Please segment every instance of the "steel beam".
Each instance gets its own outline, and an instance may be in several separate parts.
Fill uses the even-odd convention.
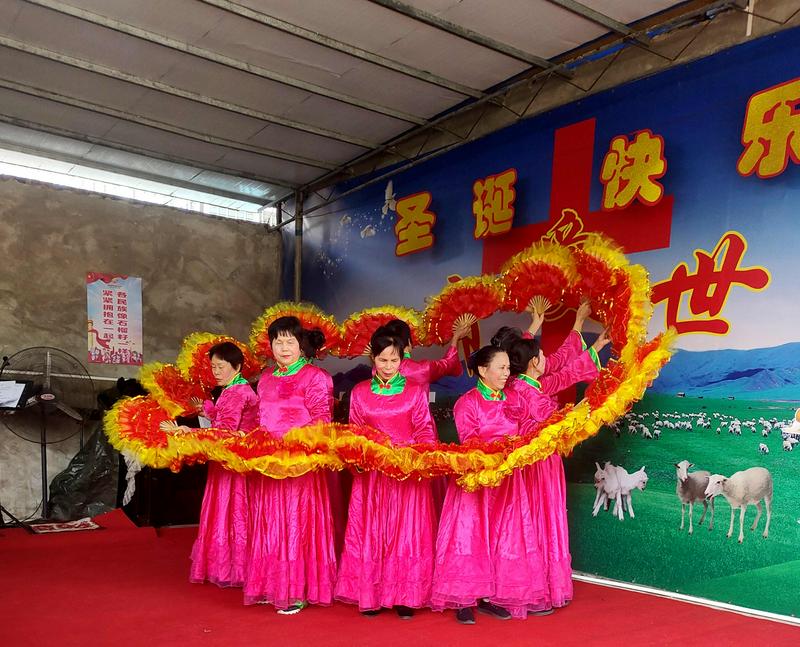
[[[282,152],[250,145],[198,132],[185,128],[114,108],[71,97],[55,92],[19,83],[0,77],[0,87],[10,90],[67,105],[122,120],[128,122],[138,124],[228,149],[291,162],[305,166],[327,170],[337,169],[337,165]]]
[[[554,69],[554,65],[548,60],[531,53],[522,50],[441,18],[435,15],[397,0],[367,0],[369,1],[428,25],[456,36],[531,65],[545,69]]]
[[[255,181],[270,186],[284,189],[295,190],[299,185],[295,183],[251,173],[237,171],[237,175],[233,176],[229,169],[211,164],[190,160],[176,156],[131,145],[85,134],[61,128],[0,114],[0,122],[31,130],[67,138],[98,146],[152,158],[196,169],[203,170],[238,179],[245,179]],[[264,206],[272,206],[272,200]]]
[[[37,156],[108,172],[127,176],[220,197],[259,205],[263,205],[265,197],[257,198],[253,196],[214,187],[199,184],[188,181],[161,175],[106,162],[101,162],[88,158],[48,149],[39,149],[31,146],[23,145],[5,138],[0,133],[0,148]],[[238,179],[231,175],[232,180]]]
[[[277,125],[366,148],[378,147],[378,143],[353,136],[289,119],[172,86],[163,82],[149,79],[99,64],[8,37],[0,35],[0,45],[4,47],[94,73],[196,102]]]
[[[275,72],[261,66],[252,64],[163,35],[148,31],[127,23],[53,0],[24,0],[24,2],[45,8],[103,27],[231,68],[328,98],[410,123],[419,124],[426,123],[424,118],[358,98],[318,85]]]
[[[229,0],[198,0],[204,3],[234,14],[320,45],[346,54],[405,75],[470,97],[478,98],[484,93],[479,90],[445,78],[427,71],[416,68],[367,50],[337,40],[325,35],[288,22]]]
[[[638,34],[626,24],[622,23],[575,0],[547,0],[548,2],[559,6],[573,13],[581,16],[595,23],[603,26],[616,33],[628,38],[631,38],[645,45],[649,44],[650,40],[646,34]]]

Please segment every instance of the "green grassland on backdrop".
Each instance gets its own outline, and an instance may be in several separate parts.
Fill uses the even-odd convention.
[[[724,428],[717,434],[720,420],[713,417],[714,412],[747,420],[769,419],[790,420],[798,403],[687,398],[650,394],[634,407],[634,411],[689,414],[705,413],[711,421],[711,429],[663,429],[660,440],[648,440],[639,435],[629,435],[624,426],[617,438],[611,429],[603,429],[597,436],[582,443],[566,461],[571,549],[575,570],[788,615],[800,615],[800,597],[796,588],[800,577],[800,446],[794,452],[783,452],[780,430],[773,430],[767,438],[744,427],[740,436],[730,434]],[[709,531],[708,516],[702,527],[698,524],[703,504],[694,506],[694,535],[680,529],[681,507],[677,495],[674,463],[686,459],[695,464],[694,470],[702,469],[726,475],[754,466],[766,467],[772,474],[774,486],[773,512],[768,539],[763,539],[764,513],[755,532],[749,530],[757,510],[749,505],[745,519],[744,544],[738,544],[738,510],[731,540],[726,537],[730,519],[730,508],[722,496],[717,498],[714,531]],[[649,480],[646,491],[633,491],[634,518],[621,521],[602,509],[596,518],[590,516],[595,495],[593,484],[594,463],[608,460],[632,472],[645,464]],[[770,453],[762,456],[757,449],[761,441],[769,447]],[[653,429],[651,416],[647,425]]]

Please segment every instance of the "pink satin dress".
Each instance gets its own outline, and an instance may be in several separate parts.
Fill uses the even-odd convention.
[[[198,533],[191,552],[190,581],[195,583],[210,582],[222,587],[233,586],[243,586],[247,548],[249,504],[247,490],[247,476],[223,468],[218,464],[211,461],[208,465],[208,474],[202,503]],[[249,432],[257,426],[259,417],[257,396],[249,384],[234,384],[223,390],[215,404],[208,400],[203,405],[204,413],[215,429]]]
[[[532,497],[539,502],[540,514],[539,519],[542,549],[545,559],[549,592],[549,607],[563,607],[573,598],[573,588],[566,499],[566,486],[563,462],[560,455],[553,453],[549,458],[522,469]],[[546,373],[538,379],[539,386],[523,379],[512,379],[507,389],[515,389],[524,401],[533,421],[538,422],[546,420],[559,406],[556,395],[561,391],[577,383],[594,379],[598,373],[598,367],[589,351],[585,349],[582,338],[578,332],[572,331],[557,352],[547,358]]]
[[[429,480],[409,480],[399,481],[376,471],[357,473],[354,477],[344,544],[336,587],[336,599],[358,605],[360,611],[372,610],[399,605],[417,608],[429,605],[433,567],[433,558],[436,530],[436,518]],[[407,380],[402,392],[391,395],[372,393],[371,380],[357,384],[351,393],[350,424],[366,425],[384,432],[396,446],[434,442],[436,436],[428,405],[428,390]]]
[[[296,478],[274,479],[253,473],[248,481],[251,506],[248,560],[244,588],[244,604],[269,603],[282,610],[298,601],[326,605],[332,602],[336,571],[332,521],[325,471],[315,471]],[[307,363],[294,375],[274,375],[270,368],[263,373],[258,385],[261,426],[265,432],[280,439],[291,429],[319,422],[330,422],[332,417],[332,381],[328,373]]]
[[[455,377],[462,375],[463,368],[459,358],[457,347],[448,346],[446,352],[440,360],[415,360],[408,358],[403,359],[400,366],[399,372],[410,380],[429,390],[431,384],[446,376]],[[430,479],[437,520],[441,513],[449,479],[443,476]]]
[[[514,617],[525,618],[528,611],[548,608],[549,597],[545,563],[540,540],[541,533],[537,519],[541,513],[523,470],[516,470],[496,488],[486,488],[473,492],[465,492],[452,481],[449,485],[442,512],[437,540],[435,569],[431,607],[437,609],[471,607],[484,598],[509,610]],[[463,442],[473,439],[489,442],[526,433],[530,424],[526,404],[514,390],[505,390],[506,400],[486,400],[477,387],[463,395],[456,403],[454,412],[459,439]]]

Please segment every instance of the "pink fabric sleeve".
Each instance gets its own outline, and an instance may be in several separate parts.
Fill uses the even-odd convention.
[[[427,360],[428,374],[428,383],[436,382],[444,376],[458,377],[462,374],[463,368],[459,360],[457,347],[449,346],[442,359],[438,360]]]
[[[216,406],[212,400],[204,400],[203,402],[202,409],[203,415],[210,420],[213,420],[215,416]]]
[[[430,410],[427,390],[419,388],[413,404],[411,413],[412,421],[412,438],[415,443],[424,443],[431,444],[437,441],[437,436]]]
[[[349,409],[349,415],[348,419],[350,424],[355,425],[364,425],[364,418],[361,400],[359,393],[359,389],[355,388],[351,391],[351,395]]]
[[[320,368],[316,373],[309,381],[304,394],[304,401],[311,419],[310,423],[321,422],[331,422],[332,418],[333,400],[333,386],[331,376]]]
[[[567,364],[581,353],[583,349],[583,340],[581,334],[575,330],[571,330],[559,348],[553,353],[546,357],[545,373],[548,374],[558,372]]]
[[[583,382],[592,380],[597,377],[599,371],[588,350],[582,352],[571,361],[559,370],[555,372],[549,372],[539,378],[542,393],[549,395],[553,395],[579,382]]]
[[[458,436],[460,441],[463,442],[473,438],[480,438],[480,413],[473,398],[469,395],[473,392],[469,392],[457,400],[454,410],[454,417]]]
[[[252,393],[252,399],[244,389],[229,388],[217,399],[215,415],[212,421],[213,426],[217,429],[227,430],[232,432],[240,430],[243,412],[246,406],[252,405],[252,400],[255,400],[255,393]],[[246,387],[251,391],[250,387]]]

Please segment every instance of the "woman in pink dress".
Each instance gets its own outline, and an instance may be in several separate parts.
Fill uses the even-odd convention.
[[[382,334],[399,338],[403,344],[403,353],[399,371],[406,378],[427,388],[433,383],[446,376],[458,377],[464,372],[458,356],[458,343],[469,331],[469,327],[465,326],[456,329],[444,356],[439,360],[411,360],[412,343],[410,326],[405,322],[395,318],[377,330]]]
[[[455,329],[452,338],[444,356],[439,360],[411,360],[411,330],[407,323],[398,319],[394,319],[378,329],[384,334],[399,338],[402,342],[404,347],[403,358],[401,362],[399,372],[408,379],[429,390],[431,384],[446,376],[457,377],[462,376],[463,370],[458,353],[458,342],[469,333],[470,326],[461,326]],[[440,515],[447,488],[448,477],[436,477],[430,479],[437,519]]]
[[[511,345],[508,351],[512,375],[517,376],[506,389],[516,391],[525,402],[528,414],[535,423],[546,420],[559,406],[556,396],[559,392],[579,382],[592,380],[597,376],[600,366],[598,352],[609,342],[603,331],[592,347],[587,349],[580,334],[573,330],[555,355],[560,355],[565,361],[554,371],[534,339],[519,339]],[[539,513],[537,517],[547,572],[549,595],[547,605],[542,609],[532,609],[536,614],[545,614],[556,608],[565,606],[571,601],[573,592],[566,503],[566,487],[562,458],[554,452],[549,458],[519,470],[526,483],[532,500],[537,502]]]
[[[247,569],[244,585],[244,604],[270,603],[285,615],[297,613],[310,604],[328,604],[332,603],[336,569],[332,524],[327,482],[324,471],[315,471],[295,478],[277,479],[255,474],[249,479],[250,509],[250,532]],[[258,387],[261,431],[279,439],[292,429],[320,422],[330,422],[332,417],[332,381],[328,373],[310,364],[301,350],[313,355],[325,342],[321,331],[305,331],[296,317],[282,317],[272,323],[268,330],[276,366],[263,372]]]
[[[196,583],[209,582],[222,586],[241,586],[244,581],[248,526],[247,476],[224,469],[219,464],[212,462],[208,466],[208,474],[202,503],[198,533],[191,555],[190,581]],[[258,401],[254,390],[241,374],[244,357],[238,346],[229,341],[212,346],[209,352],[212,374],[222,391],[215,403],[210,400],[196,402],[213,428],[233,434],[248,433],[258,425]],[[185,427],[170,427],[175,431],[192,431]]]
[[[347,526],[336,588],[336,599],[359,605],[359,611],[372,616],[382,608],[394,607],[401,618],[408,619],[413,615],[413,609],[429,605],[433,565],[433,555],[436,532],[436,519],[429,480],[409,480],[398,481],[375,470],[354,475]],[[357,384],[351,393],[349,424],[369,426],[386,434],[395,446],[435,442],[436,435],[429,409],[427,389],[415,384],[399,372],[404,344],[397,338],[377,334],[370,340],[376,372],[372,379]]]
[[[499,486],[466,493],[452,481],[448,488],[438,532],[432,603],[434,609],[456,608],[456,619],[463,624],[475,624],[473,608],[499,619],[527,616],[528,607],[544,608],[548,596],[543,557],[534,517],[536,511],[518,469]],[[459,398],[454,409],[457,432],[462,443],[473,439],[489,442],[526,433],[530,424],[525,403],[514,390],[503,390],[511,374],[507,353],[491,345],[481,348],[471,359],[471,367],[480,376],[476,387]]]

